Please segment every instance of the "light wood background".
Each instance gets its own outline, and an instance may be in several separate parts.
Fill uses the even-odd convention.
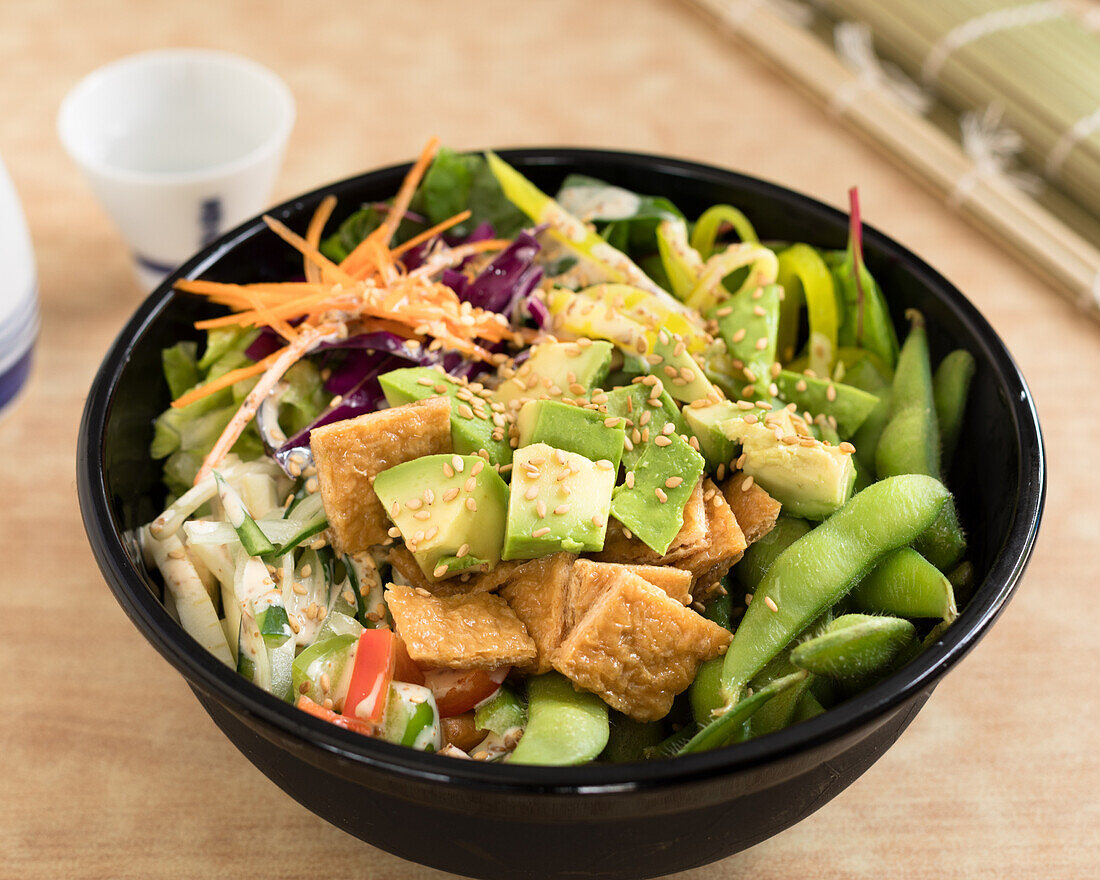
[[[0,878],[348,877],[444,877],[361,844],[296,805],[250,766],[211,724],[181,679],[133,629],[106,589],[85,541],[75,500],[74,445],[85,392],[105,349],[141,297],[132,280],[125,247],[56,141],[55,116],[61,97],[84,73],[116,57],[155,46],[209,46],[243,53],[281,72],[298,100],[299,116],[274,198],[413,155],[432,132],[456,147],[559,144],[620,147],[700,159],[779,181],[840,206],[850,183],[860,185],[866,218],[937,266],[983,309],[1016,356],[1036,395],[1049,446],[1050,487],[1042,536],[1019,594],[987,638],[946,680],[898,744],[856,784],[807,821],[737,857],[681,876],[685,878],[1096,878],[1100,832],[1098,549],[1100,542],[1100,466],[1096,458],[1100,331],[896,168],[675,2],[360,2],[320,5],[307,3],[26,0],[0,9],[0,151],[21,193],[37,250],[44,318],[34,376],[26,394],[0,424],[4,624],[0,632],[5,697],[0,718]]]

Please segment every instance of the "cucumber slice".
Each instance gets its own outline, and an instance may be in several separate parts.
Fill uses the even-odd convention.
[[[266,555],[275,551],[275,546],[261,530],[247,509],[239,493],[231,486],[226,481],[218,471],[214,471],[218,494],[228,520],[235,530],[245,550],[252,556]]]
[[[273,555],[283,555],[295,549],[301,544],[322,531],[328,526],[327,517],[324,510],[321,496],[318,492],[306,496],[298,504],[293,507],[294,515],[287,518],[297,524],[297,529],[288,540],[277,548],[272,548]]]

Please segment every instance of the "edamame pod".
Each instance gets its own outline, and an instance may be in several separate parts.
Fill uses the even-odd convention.
[[[638,722],[618,712],[613,712],[611,718],[608,744],[601,754],[599,759],[613,763],[625,763],[645,760],[646,750],[655,748],[661,743],[663,734],[661,722]]]
[[[747,683],[800,632],[841,597],[888,553],[909,544],[931,524],[950,496],[945,487],[937,479],[919,474],[884,479],[854,496],[830,518],[785,549],[766,572],[725,656],[721,680],[721,695],[727,705],[735,705]]]
[[[792,664],[815,674],[850,682],[858,682],[890,668],[902,652],[916,642],[916,629],[909,621],[896,617],[851,614],[836,619],[823,633],[796,646],[791,653]]]
[[[976,367],[974,358],[968,351],[960,349],[949,353],[936,369],[933,379],[933,394],[936,413],[940,431],[942,447],[942,467],[945,472],[949,470],[964,416],[970,386]]]
[[[555,671],[528,679],[528,722],[522,737],[508,760],[512,763],[561,766],[582,764],[595,758],[602,752],[609,740],[608,706],[597,695],[576,690],[568,679]]]
[[[811,524],[805,520],[781,514],[772,530],[749,546],[745,551],[742,560],[733,570],[739,585],[748,592],[755,591],[761,581],[778,556],[792,544],[812,529]]]
[[[902,548],[890,554],[852,590],[851,598],[855,606],[865,612],[887,614],[910,618],[938,618],[951,622],[958,615],[952,584],[945,575],[912,548]]]
[[[681,755],[701,752],[719,748],[740,740],[745,736],[744,723],[767,702],[789,688],[806,680],[808,674],[802,670],[793,674],[775,680],[729,709],[706,725],[685,744],[676,754]]]
[[[917,310],[908,310],[912,327],[899,357],[891,393],[891,414],[880,438],[876,452],[876,472],[880,478],[904,474],[922,474],[940,478],[940,440],[934,401],[926,331],[923,317]],[[967,546],[952,499],[942,509],[939,516],[917,543],[917,550],[942,571],[958,563]]]

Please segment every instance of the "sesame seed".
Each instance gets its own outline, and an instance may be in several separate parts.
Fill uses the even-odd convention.
[[[799,438],[799,445],[807,448],[811,448],[816,446],[817,441],[812,438]]]
[[[694,381],[696,377],[695,372],[689,368],[684,367],[680,372],[680,376],[684,381],[689,383]]]
[[[399,529],[395,526],[388,529],[388,535],[392,538],[398,538],[401,534]]]
[[[753,314],[758,317],[765,317],[767,313],[765,309],[761,305],[756,305],[753,309]]]
[[[439,564],[433,571],[433,577],[439,578],[446,574],[448,570],[448,566],[445,564]]]
[[[442,497],[444,502],[451,502],[458,496],[460,491],[458,487],[452,487],[445,491]]]
[[[549,526],[545,526],[535,530],[531,533],[531,537],[537,539],[543,537],[547,535],[551,532],[551,528]]]
[[[477,512],[477,503],[473,497],[468,497],[465,502],[465,505],[468,510],[472,512]]]
[[[545,504],[542,500],[538,500],[536,504],[536,514],[539,519],[545,518],[546,514],[546,508]]]
[[[633,533],[627,528],[625,526],[622,530],[625,538],[630,541],[633,537]]]
[[[433,390],[438,394],[442,394],[446,393],[446,386],[442,384],[437,384],[433,386]]]
[[[530,486],[525,492],[525,500],[533,500],[537,497],[539,490],[538,486]]]
[[[319,488],[318,478],[314,477],[310,477],[306,482],[305,486],[307,493],[312,494],[316,493]]]
[[[465,483],[463,487],[464,491],[468,493],[472,492],[476,489],[477,485],[477,480],[475,476],[470,476]]]
[[[421,498],[413,498],[405,501],[405,506],[410,510],[417,511],[423,506],[423,502]]]
[[[744,599],[746,606],[750,605],[754,597],[752,593],[745,593]]]
[[[746,328],[741,328],[732,335],[731,340],[734,343],[739,343],[745,338],[746,334]]]
[[[443,470],[445,477],[449,478],[453,478],[455,476],[455,472],[449,463],[443,462]]]
[[[421,385],[426,387],[430,387],[434,384],[432,379],[427,377],[421,377],[416,381]]]
[[[434,504],[435,498],[435,494],[433,490],[429,488],[425,488],[423,495],[423,498],[426,505],[430,505]]]
[[[292,591],[297,595],[306,595],[308,591],[305,586],[300,583],[296,582],[292,586]]]
[[[458,405],[457,410],[460,416],[468,420],[475,418],[472,409],[467,404],[463,403]]]
[[[755,350],[762,351],[768,347],[769,342],[767,337],[760,337],[755,344]]]
[[[715,313],[716,317],[725,317],[733,313],[733,306],[725,306],[718,309]]]
[[[628,489],[633,489],[635,484],[635,476],[633,471],[627,471],[625,475],[625,484]]]
[[[746,410],[750,410],[754,408],[754,404],[752,402],[745,400],[739,400],[736,404],[739,409]]]
[[[468,543],[463,543],[459,548],[456,553],[456,558],[462,558],[468,554],[470,548]]]
[[[455,471],[459,473],[463,472],[464,468],[464,461],[461,456],[455,455],[452,458],[451,463]]]
[[[742,393],[745,397],[749,397],[753,396],[755,392],[755,388],[753,384],[748,384],[742,389]]]
[[[654,492],[660,503],[666,503],[668,499],[667,494],[659,487],[654,488]]]
[[[758,423],[758,417],[754,414],[750,414],[744,416],[744,423],[752,425]]]
[[[414,518],[420,521],[428,521],[431,517],[431,512],[427,510],[420,510],[413,514]]]
[[[732,466],[736,469],[741,469],[745,463],[746,457],[746,453],[742,453],[735,461]]]
[[[757,401],[755,404],[756,407],[762,409],[769,412],[772,408],[772,404],[767,401]]]
[[[742,371],[747,381],[747,382],[754,383],[757,379],[756,373],[750,368],[746,366],[742,366]]]
[[[666,488],[674,489],[680,486],[683,482],[683,478],[679,476],[675,476],[667,479],[665,483]]]
[[[847,441],[844,441],[839,444],[838,448],[842,453],[846,454],[850,454],[855,453],[856,449],[854,445]]]
[[[720,463],[716,471],[716,476],[719,481],[723,480],[725,476],[726,467],[725,463]]]
[[[603,470],[614,470],[614,465],[610,460],[602,459],[595,462],[597,468]]]
[[[798,443],[800,438],[797,434],[789,434],[782,436],[780,442],[781,442],[787,445],[793,445]]]
[[[431,593],[423,587],[416,587],[415,592],[422,596],[427,597],[431,596]]]
[[[675,428],[674,423],[668,421],[661,430],[661,434],[666,436],[670,435],[674,432]]]
[[[767,606],[773,613],[778,611],[778,606],[771,597],[765,597],[764,601]]]
[[[660,435],[654,439],[654,443],[658,446],[664,447],[665,446],[671,445],[672,441],[668,437],[664,435]]]
[[[753,486],[754,482],[754,478],[751,474],[744,479],[741,485],[741,492],[747,492]]]
[[[618,426],[621,420],[619,417],[610,417],[604,420],[604,425],[609,428],[613,428]]]
[[[570,508],[569,504],[562,504],[554,509],[553,513],[556,515],[563,515],[569,512]]]
[[[651,419],[652,413],[648,410],[643,412],[638,421],[639,426],[643,426],[643,427],[649,423]]]
[[[833,384],[829,384],[826,390],[826,396],[827,400],[831,402],[836,400],[837,394],[836,388]]]

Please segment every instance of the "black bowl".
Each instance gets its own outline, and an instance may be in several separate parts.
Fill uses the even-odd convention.
[[[967,526],[978,587],[956,623],[929,649],[892,678],[808,722],[725,750],[647,764],[556,768],[492,765],[442,758],[359,736],[300,712],[249,684],[200,648],[169,616],[158,599],[159,589],[123,538],[123,531],[150,520],[162,506],[159,467],[147,456],[154,418],[168,400],[160,369],[160,348],[195,334],[189,324],[203,313],[203,303],[171,291],[174,279],[199,277],[236,282],[286,278],[301,272],[299,258],[257,219],[242,225],[202,251],[149,296],[118,337],[95,379],[84,412],[78,448],[78,487],[85,527],[102,572],[121,606],[152,645],[180,671],[214,721],[257,767],[299,802],[345,831],[399,856],[461,874],[505,880],[552,877],[646,878],[698,866],[747,848],[811,814],[860,776],[900,736],[945,673],[985,634],[1013,594],[1032,551],[1043,506],[1046,472],[1039,423],[1026,383],[1004,345],[974,306],[923,261],[872,228],[865,228],[865,255],[899,322],[906,307],[918,307],[927,316],[934,357],[963,346],[978,360],[970,407],[951,478]],[[782,187],[716,168],[661,157],[578,149],[523,149],[501,154],[549,192],[569,172],[585,173],[640,192],[667,195],[691,217],[713,203],[729,202],[743,209],[764,239],[797,240],[833,248],[845,246],[846,215]],[[395,193],[408,166],[387,168],[327,186],[270,211],[299,232],[325,194],[339,197],[338,221],[363,202],[385,199]]]

